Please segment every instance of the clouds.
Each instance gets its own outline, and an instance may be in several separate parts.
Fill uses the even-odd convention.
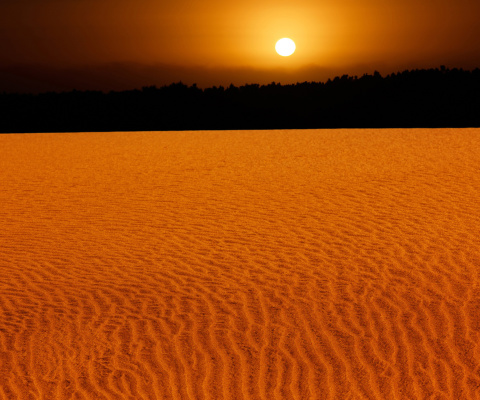
[[[306,81],[324,81],[347,72],[343,70],[328,69],[317,66],[308,66],[292,71],[278,68],[268,69],[260,69],[246,67],[240,68],[221,68],[189,67],[163,64],[153,65],[146,65],[131,63],[112,63],[108,64],[65,68],[36,65],[21,65],[0,68],[0,92],[11,92],[34,93],[50,91],[93,90],[100,90],[104,91],[134,89],[154,85],[158,87],[181,81],[189,86],[195,83],[202,88],[221,85],[226,86],[231,84],[240,85],[251,83],[269,84],[273,81],[285,84]],[[360,75],[367,71],[365,66],[350,67]]]

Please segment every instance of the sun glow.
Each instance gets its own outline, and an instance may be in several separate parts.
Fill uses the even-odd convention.
[[[279,40],[278,40],[275,46],[275,49],[278,54],[282,56],[289,56],[294,53],[294,52],[296,48],[294,41],[289,38],[283,38]]]

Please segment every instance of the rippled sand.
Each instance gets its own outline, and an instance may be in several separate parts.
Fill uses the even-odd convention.
[[[444,130],[376,130],[95,133],[0,135],[0,399],[299,399],[480,399],[480,129]]]

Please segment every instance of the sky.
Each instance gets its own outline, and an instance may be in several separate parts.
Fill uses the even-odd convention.
[[[179,81],[204,87],[234,84],[284,82],[322,81],[342,74],[361,75],[379,70],[383,75],[407,69],[440,67],[472,69],[480,66],[480,0],[245,0],[239,1],[205,0],[0,0],[0,91],[37,92],[52,90],[122,90],[154,85],[159,86]],[[275,42],[284,36],[295,40],[297,50],[291,57],[282,57],[275,52]]]

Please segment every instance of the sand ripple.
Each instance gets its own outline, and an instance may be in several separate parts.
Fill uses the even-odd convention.
[[[480,399],[480,147],[480,129],[442,130],[374,130],[45,134],[0,136],[0,399],[233,399]]]

